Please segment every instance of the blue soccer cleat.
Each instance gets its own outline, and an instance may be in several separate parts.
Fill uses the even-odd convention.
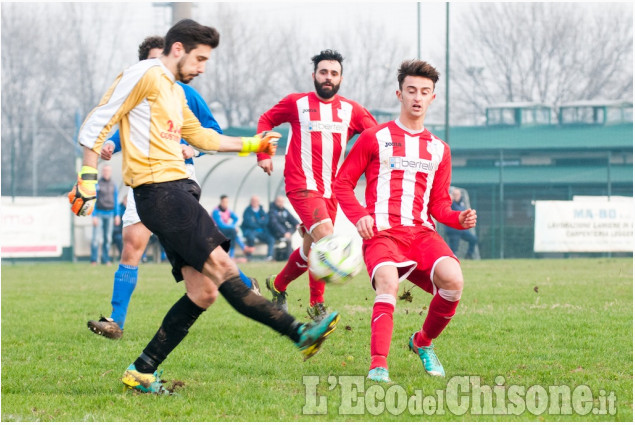
[[[382,367],[376,367],[372,369],[371,369],[368,374],[367,379],[377,382],[390,383],[389,373],[387,369]]]
[[[122,378],[122,381],[127,388],[144,393],[148,393],[162,395],[168,395],[173,394],[163,386],[163,382],[160,378],[162,372],[146,373],[138,372],[133,362],[126,370]]]
[[[335,312],[332,312],[319,322],[311,322],[301,325],[298,331],[300,337],[299,341],[295,344],[301,351],[304,356],[305,361],[317,353],[326,337],[334,331],[340,318],[339,313]]]
[[[425,370],[429,375],[434,376],[444,377],[445,375],[444,369],[441,363],[436,355],[434,351],[434,345],[432,344],[426,347],[414,347],[414,338],[415,332],[410,338],[409,343],[409,347],[414,353],[418,355],[422,362]]]

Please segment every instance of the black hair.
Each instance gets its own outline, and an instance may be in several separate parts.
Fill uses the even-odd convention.
[[[139,46],[138,51],[139,62],[140,61],[147,59],[149,54],[150,50],[157,48],[164,49],[164,38],[160,36],[150,36],[145,38]]]
[[[406,76],[415,76],[424,77],[431,80],[435,86],[439,78],[439,74],[435,67],[424,61],[418,60],[407,60],[403,61],[398,71],[398,77],[399,89],[402,90],[402,85]]]
[[[202,25],[191,19],[183,19],[169,29],[165,37],[164,55],[168,55],[174,43],[178,42],[182,43],[186,53],[188,53],[199,45],[206,45],[215,48],[218,46],[220,36],[217,30],[214,28]]]
[[[344,59],[342,55],[338,52],[334,50],[328,49],[320,52],[319,54],[312,57],[312,61],[314,65],[314,73],[317,69],[318,63],[324,60],[335,61],[339,62],[341,67],[341,75],[343,72],[343,65],[342,63]]]

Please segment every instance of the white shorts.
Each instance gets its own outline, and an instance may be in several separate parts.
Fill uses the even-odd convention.
[[[136,209],[136,205],[133,192],[133,188],[130,188],[127,195],[127,202],[123,217],[122,218],[122,225],[124,228],[131,225],[135,224],[141,221],[139,217]]]
[[[122,227],[126,227],[140,222],[141,221],[138,215],[134,198],[133,188],[130,188],[127,195],[127,200],[126,209],[122,218]],[[191,164],[186,164],[186,168],[190,179],[194,180],[198,184],[195,174],[194,166]]]

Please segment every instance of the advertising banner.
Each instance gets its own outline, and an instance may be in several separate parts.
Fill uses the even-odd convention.
[[[633,252],[633,203],[631,197],[630,202],[618,201],[608,201],[604,198],[594,201],[587,197],[583,200],[569,201],[535,201],[535,219],[534,252]]]
[[[67,198],[63,197],[56,198],[42,197],[17,197],[13,200],[9,197],[2,197],[0,217],[1,222],[0,239],[2,258],[56,257],[61,256],[63,247],[69,247],[71,243],[71,228],[70,224],[71,214]]]

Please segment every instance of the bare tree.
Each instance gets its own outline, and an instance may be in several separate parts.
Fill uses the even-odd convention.
[[[69,41],[64,32],[47,33],[47,19],[57,19],[55,8],[48,4],[30,5],[7,4],[2,7],[2,169],[2,192],[9,194],[30,193],[29,189],[35,185],[33,181],[33,168],[40,158],[48,161],[49,153],[63,151],[72,153],[72,142],[51,149],[38,138],[39,131],[46,127],[63,128],[68,127],[68,120],[55,113],[56,100],[63,97],[68,86],[59,77],[63,74],[61,64],[53,54],[57,46],[63,46]]]
[[[38,190],[46,193],[71,184],[75,173],[75,157],[78,152],[75,139],[77,125],[97,102],[116,74],[114,69],[121,68],[120,50],[115,45],[121,33],[115,29],[113,23],[125,11],[112,5],[62,4],[48,3],[32,4],[3,4],[2,14],[2,193],[37,194]],[[107,22],[102,17],[107,15],[113,19]]]
[[[406,53],[409,47],[400,42],[393,36],[389,36],[386,29],[366,22],[356,26],[354,30],[339,35],[341,51],[345,57],[342,90],[342,94],[361,104],[368,109],[387,109],[397,107],[397,100],[395,94],[397,87],[397,70],[401,62],[407,58]]]
[[[482,112],[489,103],[531,101],[550,105],[555,108],[562,103],[571,100],[606,99],[632,99],[632,52],[633,46],[632,5],[615,3],[590,5],[574,3],[563,4],[541,3],[476,3],[454,23],[453,35],[456,40],[452,51],[453,115],[459,122],[474,116],[474,109]]]
[[[217,22],[221,38],[220,44],[208,66],[210,75],[204,78],[205,84],[201,81],[193,83],[209,102],[219,102],[230,127],[255,125],[260,115],[288,93],[309,91],[313,89],[310,77],[312,70],[311,56],[329,48],[340,51],[344,56],[344,81],[340,93],[370,108],[390,108],[396,105],[394,91],[389,89],[396,87],[396,71],[408,47],[399,42],[395,36],[387,36],[385,29],[368,23],[359,24],[354,31],[343,25],[343,31],[330,34],[318,40],[313,38],[310,32],[304,31],[291,21],[284,26],[280,26],[266,20],[256,26],[243,24],[249,17],[236,13],[233,4],[220,4],[210,14],[213,18],[209,22]]]
[[[273,28],[262,25],[257,26],[243,24],[240,16],[233,12],[232,5],[220,3],[213,14],[214,18],[211,22],[218,22],[217,28],[220,34],[220,43],[208,65],[208,76],[194,83],[208,102],[218,102],[221,106],[229,126],[255,126],[264,106],[277,90],[278,79],[275,74],[281,60],[274,52],[276,44]]]

